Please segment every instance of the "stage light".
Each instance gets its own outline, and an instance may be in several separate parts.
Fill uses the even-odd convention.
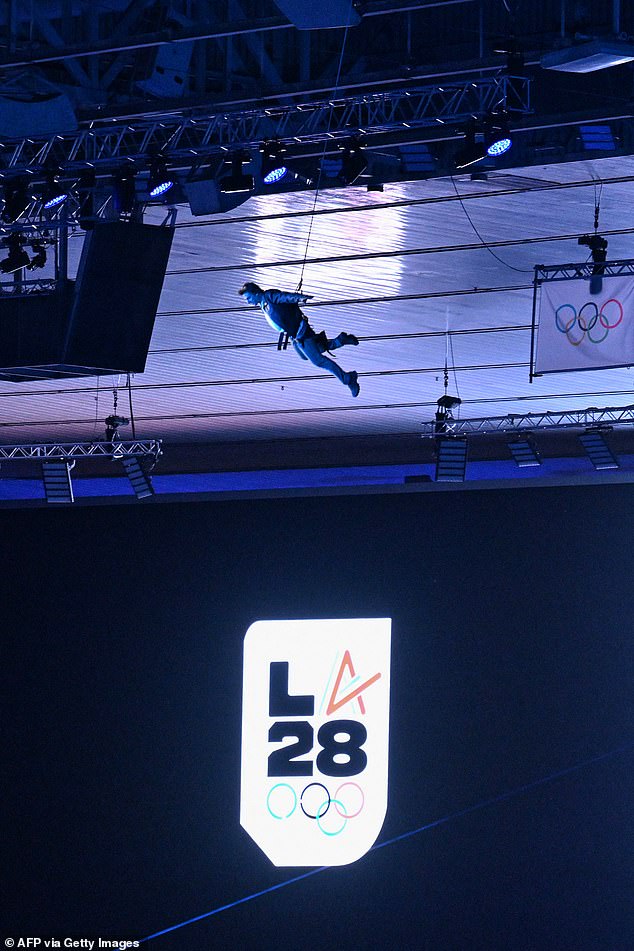
[[[616,144],[611,127],[608,125],[595,124],[593,125],[580,125],[579,130],[580,136],[585,150],[598,151],[612,151],[616,149]]]
[[[532,467],[541,465],[541,460],[537,451],[531,439],[528,437],[514,439],[507,444],[512,456],[518,467]]]
[[[487,153],[489,156],[496,157],[506,153],[511,148],[512,144],[511,138],[507,136],[503,136],[495,139],[487,148]]]
[[[221,191],[227,193],[251,192],[254,187],[254,180],[252,175],[243,173],[243,165],[250,160],[249,156],[245,153],[240,152],[232,155],[229,160],[231,167],[230,174],[219,179],[218,184]]]
[[[27,183],[23,180],[17,179],[12,182],[7,182],[3,188],[3,194],[4,206],[2,212],[2,219],[7,223],[12,223],[22,216],[29,206],[31,199]]]
[[[604,435],[607,430],[589,429],[578,437],[595,469],[599,470],[619,468],[619,463],[608,446]]]
[[[423,173],[432,173],[436,168],[436,162],[427,145],[423,143],[403,144],[399,148],[401,159],[403,173],[412,173],[416,175]]]
[[[141,500],[154,496],[154,491],[150,476],[144,470],[138,458],[133,456],[122,457],[122,464],[137,499]]]
[[[30,262],[29,256],[23,247],[25,240],[21,234],[13,233],[5,241],[5,245],[9,250],[8,257],[0,262],[0,272],[5,274],[14,273],[24,268],[29,266]]]
[[[508,121],[505,115],[490,115],[486,121],[485,126],[485,138],[487,155],[494,157],[498,157],[506,153],[512,147],[512,139],[510,133]]]
[[[52,459],[42,462],[42,474],[46,501],[50,503],[72,503],[74,499],[71,471],[75,463],[60,459]]]
[[[360,142],[356,139],[352,139],[342,147],[341,166],[340,177],[345,185],[351,185],[364,173],[368,166],[368,162]]]
[[[46,175],[46,179],[42,194],[42,201],[45,209],[52,209],[62,204],[68,197],[68,189],[64,184],[59,182],[58,172],[50,171]]]
[[[476,132],[474,123],[470,123],[465,132],[464,146],[456,153],[455,160],[456,169],[460,169],[468,167],[486,158],[487,154],[487,147],[482,137],[476,140]]]
[[[148,191],[151,198],[159,197],[164,194],[173,187],[174,181],[169,172],[165,160],[162,156],[158,155],[150,161],[150,171],[148,183]]]
[[[435,416],[435,432],[440,435],[447,432],[447,422],[453,420],[453,410],[457,407],[461,405],[461,398],[445,393],[437,402],[437,410]]]
[[[27,266],[28,270],[33,270],[42,268],[46,265],[47,259],[47,253],[44,244],[40,241],[34,241],[32,245],[32,250],[34,254]]]
[[[602,291],[602,280],[605,269],[604,266],[607,259],[608,240],[597,233],[590,235],[583,235],[578,238],[578,244],[582,246],[586,246],[590,251],[593,263],[592,274],[590,278],[589,286],[590,294],[595,295]],[[598,217],[595,226],[596,227],[598,223]]]
[[[263,143],[261,150],[263,154],[261,168],[261,173],[263,182],[268,185],[277,183],[283,179],[288,173],[288,168],[283,158],[283,156],[286,150],[282,144],[278,143]]]
[[[442,436],[437,439],[436,446],[436,469],[435,478],[437,482],[462,483],[465,478],[467,455],[467,439],[460,437]]]

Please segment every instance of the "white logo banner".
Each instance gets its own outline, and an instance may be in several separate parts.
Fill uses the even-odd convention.
[[[630,276],[603,278],[601,291],[597,294],[590,293],[588,280],[546,281],[541,286],[535,367],[535,374],[569,370],[583,370],[634,365],[634,278]]]
[[[243,702],[240,823],[276,866],[327,866],[349,864],[363,856],[375,842],[384,821],[387,805],[391,619],[376,619],[256,621],[248,630],[244,642]]]

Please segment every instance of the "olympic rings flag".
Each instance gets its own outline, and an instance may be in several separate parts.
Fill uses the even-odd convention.
[[[588,280],[552,281],[542,283],[535,365],[535,374],[571,370],[581,370],[620,367],[634,365],[634,280],[631,276],[621,277],[604,277],[600,294],[590,295]]]
[[[240,824],[276,866],[329,866],[353,863],[372,847],[383,825],[387,807],[391,619],[374,619],[256,621],[246,632],[244,643]]]

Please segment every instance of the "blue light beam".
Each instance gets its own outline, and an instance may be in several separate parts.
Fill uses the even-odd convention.
[[[375,851],[479,810],[513,798],[523,793],[610,758],[634,750],[634,742],[562,769],[533,781],[477,803],[389,839],[374,846],[370,851]],[[325,871],[329,869],[329,866],[323,866],[268,887],[159,931],[140,940],[140,944],[149,941],[198,921],[205,919]]]

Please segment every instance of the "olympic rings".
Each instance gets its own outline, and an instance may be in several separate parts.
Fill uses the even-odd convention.
[[[349,820],[356,818],[364,808],[365,798],[362,788],[356,782],[344,781],[337,789],[333,797],[323,783],[313,782],[306,785],[299,796],[290,783],[280,782],[271,787],[266,798],[267,810],[274,819],[282,821],[289,818],[295,813],[298,803],[302,812],[306,818],[315,820],[320,831],[327,836],[339,835],[345,828]],[[340,826],[333,831],[325,828],[322,822],[332,805],[343,821]],[[347,787],[357,790],[357,803],[352,802],[346,805],[339,797]],[[317,788],[323,790],[326,797],[315,810],[316,803],[310,791]],[[356,807],[356,811],[350,811]],[[311,804],[311,794],[313,799]]]
[[[555,313],[555,323],[557,330],[566,335],[570,345],[579,346],[585,339],[594,344],[598,344],[604,341],[608,335],[609,331],[619,326],[623,320],[624,312],[621,302],[615,298],[610,298],[603,303],[600,309],[594,301],[588,301],[583,304],[578,313],[575,307],[571,303],[560,304]],[[606,311],[609,305],[616,305],[616,313],[612,307],[612,319]],[[578,327],[578,333],[573,336],[574,327]],[[603,332],[594,330],[599,324]],[[567,317],[563,316],[566,311],[570,312]]]
[[[325,812],[323,814],[320,807],[317,813],[316,819],[321,832],[328,836],[332,837],[341,833],[347,825],[348,819],[344,816],[342,825],[334,831],[327,831],[321,824],[321,819]],[[340,801],[329,797],[326,812],[331,802],[335,803],[335,808],[339,805],[343,807],[343,803]],[[326,803],[322,804],[326,806]]]
[[[359,792],[361,796],[361,804],[356,812],[352,813],[348,812],[344,813],[345,817],[349,819],[355,818],[362,811],[365,801],[363,791],[358,784],[351,782],[344,782],[338,789],[335,794],[335,798],[332,800],[335,804],[335,808],[338,813],[342,815],[339,811],[337,804],[341,802],[337,798],[344,787],[347,786],[355,787]]]
[[[278,783],[271,788],[267,796],[267,808],[272,817],[279,820],[291,817],[297,806],[297,795],[293,787],[286,783]],[[275,790],[282,787],[284,787],[290,790],[294,798],[293,806],[287,814],[286,816],[276,814],[272,809],[270,805],[270,800],[271,796]]]
[[[323,784],[315,782],[307,785],[302,792],[300,800],[300,806],[307,818],[316,819],[323,815],[325,815],[330,807],[331,799],[328,789]],[[319,787],[324,790],[327,796],[326,808],[322,814],[321,810],[322,806],[320,806],[315,815],[304,809],[303,801],[304,795],[310,787]]]

